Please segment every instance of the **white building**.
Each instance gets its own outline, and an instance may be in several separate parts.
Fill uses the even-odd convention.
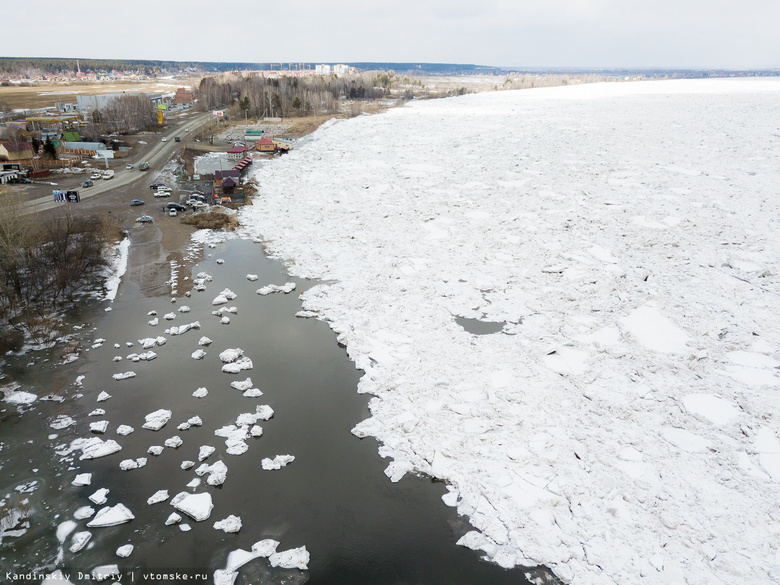
[[[337,64],[333,66],[332,70],[334,74],[339,75],[348,75],[350,72],[350,68],[348,65],[344,64]]]
[[[331,66],[328,64],[319,64],[321,65],[316,65],[315,71],[317,75],[330,75],[331,73]]]

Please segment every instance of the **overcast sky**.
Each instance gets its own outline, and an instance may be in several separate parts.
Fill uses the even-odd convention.
[[[65,57],[174,60],[183,61],[311,62],[428,62],[537,67],[718,67],[741,68],[780,67],[780,0],[394,0],[378,3],[367,0],[297,0],[290,2],[267,0],[231,0],[220,2],[201,0],[63,1],[39,0],[32,5],[9,1],[1,8],[4,23],[0,37],[0,56]]]

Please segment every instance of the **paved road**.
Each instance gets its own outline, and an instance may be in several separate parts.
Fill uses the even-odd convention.
[[[212,114],[202,114],[172,128],[162,135],[168,139],[165,143],[161,141],[156,144],[145,154],[143,159],[137,160],[134,169],[116,169],[114,178],[107,180],[97,180],[94,187],[79,191],[81,201],[95,196],[130,184],[145,177],[151,170],[166,163],[179,144],[175,142],[174,137],[178,135],[184,135],[187,130],[193,131],[210,118]],[[63,205],[53,201],[52,195],[48,195],[32,201],[26,205],[25,213],[29,214],[43,211]],[[149,171],[139,171],[136,164],[142,160],[149,162],[150,167]]]

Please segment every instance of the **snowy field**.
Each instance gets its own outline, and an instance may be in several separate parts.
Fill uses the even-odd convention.
[[[256,172],[264,194],[242,216],[250,236],[261,236],[294,274],[331,281],[304,294],[306,308],[332,325],[358,367],[366,371],[358,390],[372,394],[371,414],[353,433],[378,437],[391,481],[413,471],[441,478],[452,487],[444,501],[469,517],[476,528],[459,543],[480,550],[502,566],[545,564],[568,583],[766,584],[780,582],[780,399],[778,395],[780,355],[780,81],[743,79],[618,83],[482,94],[429,102],[325,126],[308,144]],[[506,323],[499,334],[474,336],[455,323],[456,316]]]

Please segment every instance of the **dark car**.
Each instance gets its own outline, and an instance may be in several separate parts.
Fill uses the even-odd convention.
[[[144,201],[136,199],[133,199],[130,203],[131,206],[137,206],[144,205]]]
[[[94,184],[92,180],[87,180],[82,183],[82,188],[87,188],[93,186],[93,184]]]
[[[177,211],[185,211],[186,207],[180,204],[174,202],[170,202],[166,204],[166,209],[171,210],[171,209],[175,209]]]
[[[150,185],[150,189],[154,190],[160,187],[163,187],[167,186],[163,183],[157,183]]]

